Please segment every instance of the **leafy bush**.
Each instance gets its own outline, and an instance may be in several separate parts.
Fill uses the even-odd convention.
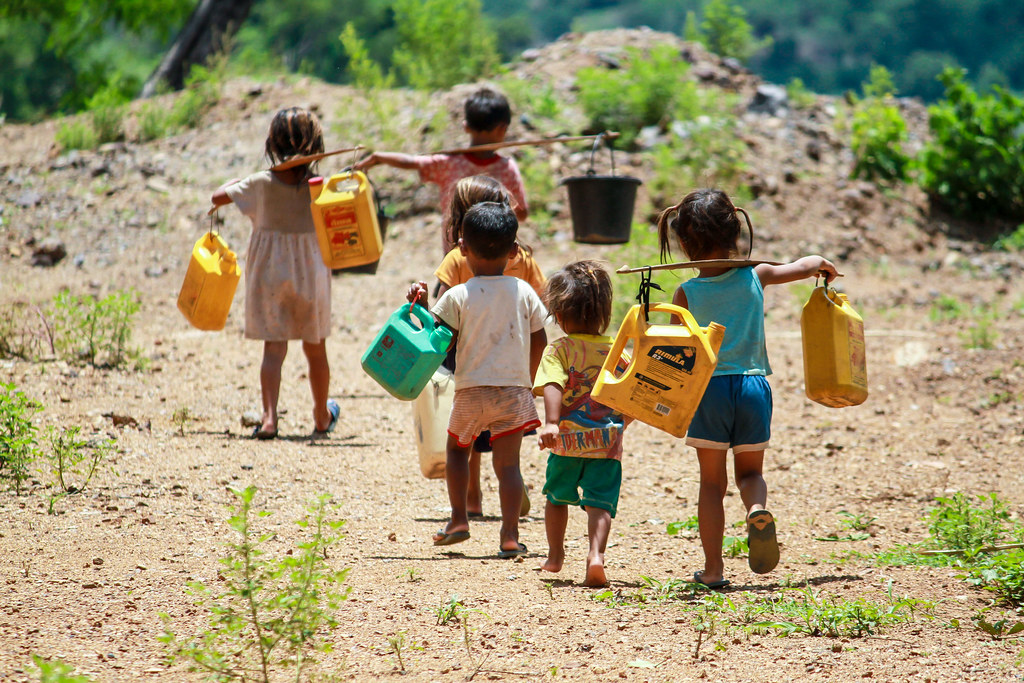
[[[392,87],[394,83],[394,74],[390,71],[386,76],[381,65],[372,59],[366,44],[359,36],[353,22],[347,22],[339,38],[348,58],[348,70],[351,81],[358,89],[369,91]]]
[[[995,218],[1019,220],[1024,217],[1024,100],[997,86],[993,87],[991,94],[981,95],[965,82],[965,71],[957,69],[946,69],[939,78],[945,87],[945,99],[929,108],[929,126],[933,139],[925,146],[919,158],[919,183],[932,199],[956,215],[981,220]]]
[[[48,660],[37,655],[33,655],[32,660],[39,677],[39,683],[92,683],[94,679],[87,676],[76,674],[74,667],[59,659]]]
[[[91,123],[83,119],[80,118],[61,124],[55,136],[55,140],[60,147],[66,150],[92,149],[98,146],[98,137]]]
[[[979,506],[975,508],[970,498],[962,493],[958,492],[947,498],[941,497],[936,499],[937,506],[929,511],[929,531],[933,539],[940,547],[945,548],[972,551],[998,542],[1011,532],[1010,515],[1005,502],[999,499],[995,493],[978,497]],[[988,507],[981,507],[988,502]]]
[[[869,80],[863,84],[863,98],[855,101],[851,127],[852,131],[851,144],[855,159],[851,177],[874,181],[901,181],[906,179],[909,162],[909,158],[902,149],[907,139],[906,124],[894,103],[895,89],[891,76],[885,67],[874,65],[871,70]]]
[[[794,108],[798,110],[812,107],[817,101],[816,95],[808,88],[800,77],[794,77],[786,85],[787,98]]]
[[[318,642],[323,630],[336,625],[336,614],[349,591],[341,588],[349,569],[334,570],[327,561],[328,552],[341,538],[340,529],[344,522],[328,518],[333,506],[326,495],[319,497],[307,507],[307,516],[297,523],[307,537],[297,548],[277,558],[268,557],[262,546],[276,535],[258,532],[253,525],[253,517],[269,515],[253,511],[256,488],[251,486],[243,490],[231,489],[238,502],[228,522],[238,538],[228,544],[229,554],[222,559],[217,581],[208,586],[200,582],[190,582],[190,592],[209,616],[209,629],[193,636],[180,636],[171,630],[169,616],[164,613],[165,633],[159,638],[168,648],[171,658],[188,661],[192,670],[202,671],[219,681],[256,681],[268,683],[277,672],[293,680],[308,680],[302,674],[314,661],[313,652],[329,650],[329,642]]]
[[[704,8],[703,19],[700,24],[699,31],[695,29],[690,14],[687,18],[687,25],[683,32],[687,39],[698,39],[707,46],[709,50],[723,57],[732,57],[746,63],[754,55],[771,46],[774,40],[769,36],[759,40],[754,38],[752,28],[746,18],[746,11],[739,5],[732,5],[726,0],[710,0]]]
[[[185,88],[178,96],[171,108],[171,124],[177,128],[195,128],[199,126],[205,113],[218,101],[226,61],[224,56],[213,58],[208,66],[194,65],[185,81]]]
[[[20,492],[21,485],[29,477],[29,467],[39,454],[36,438],[36,428],[31,419],[32,414],[40,410],[41,406],[27,397],[23,392],[16,390],[14,384],[0,384],[0,481],[6,481],[16,492]]]
[[[1020,252],[1024,251],[1024,224],[1021,224],[1013,231],[997,239],[993,244],[993,248],[1000,251],[1013,252]]]
[[[129,347],[132,333],[133,320],[140,307],[132,292],[119,291],[100,299],[90,295],[74,296],[62,291],[55,297],[52,307],[55,349],[61,356],[73,361],[83,361],[93,365],[104,364],[111,367],[119,367],[132,358],[138,360],[138,351]]]
[[[655,45],[645,57],[639,49],[627,49],[627,64],[621,69],[613,70],[597,67],[589,67],[578,70],[576,83],[579,90],[579,101],[594,130],[613,130],[622,133],[620,140],[626,146],[630,146],[642,127],[666,123],[681,95],[689,99],[697,87],[686,79],[690,65],[681,60],[677,50],[668,44]]]
[[[488,26],[483,16],[480,0],[393,0],[395,27],[399,40],[392,59],[397,71],[404,75],[407,83],[417,89],[429,90],[449,87],[458,83],[470,82],[492,70],[498,62],[495,34]]]
[[[100,90],[89,99],[87,106],[91,123],[99,144],[121,140],[124,138],[125,99],[116,80]]]

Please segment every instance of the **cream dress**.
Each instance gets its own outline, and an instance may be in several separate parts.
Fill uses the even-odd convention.
[[[245,311],[245,338],[269,341],[285,341],[298,339],[316,344],[330,335],[331,275],[329,268],[323,263],[311,214],[308,185],[304,182],[294,186],[281,182],[269,170],[251,175],[224,190],[245,216],[251,219],[253,228],[245,261],[246,298]]]

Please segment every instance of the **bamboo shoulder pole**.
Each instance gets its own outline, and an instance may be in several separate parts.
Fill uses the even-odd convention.
[[[295,157],[282,162],[270,168],[271,171],[282,171],[314,162],[330,156],[350,152],[356,152],[365,148],[361,144],[356,146],[328,151],[320,153]]]
[[[713,260],[692,261],[636,267],[624,265],[615,271],[619,274],[646,272],[650,270],[666,270],[690,268],[717,267],[735,268],[760,265],[758,264],[781,265],[781,263],[772,261],[743,259],[711,259]]]
[[[620,133],[608,131],[600,134],[580,136],[565,136],[550,138],[542,138],[495,143],[459,148],[440,150],[436,154],[461,154],[492,151],[509,147],[528,146],[535,146],[565,142],[570,142],[588,140],[594,140],[598,138],[611,139],[619,138]]]

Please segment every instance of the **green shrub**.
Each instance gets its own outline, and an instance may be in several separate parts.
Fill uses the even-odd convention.
[[[495,35],[488,26],[482,12],[480,0],[394,0],[393,9],[399,42],[393,54],[393,64],[411,87],[423,90],[446,88],[462,82],[471,82],[481,76],[486,75],[499,63]]]
[[[1000,251],[1013,252],[1020,252],[1024,251],[1024,224],[1021,224],[1013,231],[997,239],[993,244],[993,248]]]
[[[631,48],[627,52],[627,63],[623,68],[614,70],[598,67],[586,67],[578,71],[576,80],[580,105],[590,121],[591,128],[598,130],[613,130],[621,133],[620,143],[630,146],[642,127],[666,123],[673,113],[676,102],[682,96],[690,100],[697,87],[686,79],[690,65],[680,59],[678,51],[669,44],[655,45],[645,57],[639,49]]]
[[[1020,220],[1024,215],[1024,100],[997,86],[988,95],[981,95],[965,82],[965,71],[957,69],[946,69],[939,77],[945,88],[945,99],[929,108],[929,123],[932,139],[923,149],[918,161],[920,185],[934,201],[955,215],[980,220],[995,218]]]
[[[309,503],[306,516],[297,522],[305,537],[296,547],[275,558],[265,551],[265,544],[277,535],[256,530],[254,520],[271,513],[253,510],[256,488],[251,486],[243,490],[230,489],[238,503],[227,523],[238,536],[227,545],[228,555],[222,558],[216,581],[189,583],[189,591],[208,618],[208,629],[195,635],[178,635],[171,629],[170,618],[164,613],[165,633],[158,638],[166,645],[172,659],[187,661],[191,670],[203,672],[219,681],[256,681],[267,683],[281,673],[281,680],[315,680],[303,675],[314,662],[314,652],[329,650],[330,644],[323,632],[337,624],[337,612],[350,591],[342,587],[349,569],[333,569],[326,557],[342,537],[340,531],[343,521],[330,518],[336,506],[324,495]]]
[[[134,316],[140,308],[133,292],[117,291],[100,300],[92,295],[74,296],[62,291],[54,298],[51,316],[53,325],[55,350],[64,358],[71,361],[83,361],[93,365],[121,366],[131,359],[137,359],[139,352],[129,347]]]
[[[194,65],[185,82],[185,88],[178,96],[171,108],[170,122],[173,127],[189,129],[199,127],[204,115],[219,99],[225,61],[220,57],[213,60],[209,66]]]
[[[978,497],[978,507],[973,505],[970,497],[958,492],[947,498],[941,497],[936,499],[936,507],[928,512],[929,530],[932,539],[942,548],[970,551],[997,543],[1010,534],[1013,528],[1007,506],[995,493]],[[981,507],[988,502],[988,507]]]
[[[746,63],[753,55],[772,46],[773,40],[770,36],[760,40],[754,38],[752,28],[746,18],[746,11],[739,5],[732,5],[726,0],[710,0],[704,8],[703,17],[699,30],[695,30],[688,14],[684,35],[688,40],[697,39],[704,43],[711,51],[723,57],[732,57]]]
[[[147,102],[141,106],[137,115],[138,121],[139,141],[144,142],[162,138],[168,135],[172,130],[172,115],[170,111],[156,104]]]
[[[78,118],[61,124],[55,136],[55,140],[62,149],[69,150],[93,149],[99,145],[98,137],[91,123],[83,118]]]
[[[869,80],[863,86],[863,98],[855,101],[851,127],[851,144],[855,159],[851,177],[873,181],[901,181],[906,179],[909,162],[909,158],[902,149],[907,139],[906,124],[894,102],[895,90],[890,73],[885,67],[876,65],[871,68]]]
[[[40,453],[36,439],[36,428],[30,417],[41,409],[40,405],[15,388],[14,384],[0,384],[0,482],[5,482],[18,493],[22,484],[29,477],[29,467]]]
[[[39,683],[92,683],[94,679],[87,676],[76,674],[74,667],[59,659],[48,660],[37,655],[32,655],[33,664],[39,677]]]
[[[816,103],[817,99],[815,94],[807,88],[802,79],[798,77],[793,77],[786,86],[787,97],[792,106],[797,110],[810,108]]]
[[[393,71],[385,75],[383,68],[371,57],[366,43],[359,36],[353,23],[348,21],[339,37],[348,58],[348,69],[350,80],[357,88],[366,91],[375,91],[381,89],[394,87],[394,76]]]
[[[91,97],[88,102],[89,118],[97,137],[97,142],[101,144],[117,141],[124,139],[125,100],[119,89],[114,84],[103,88]]]

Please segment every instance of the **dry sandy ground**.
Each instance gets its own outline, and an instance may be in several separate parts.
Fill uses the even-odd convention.
[[[863,406],[836,410],[812,404],[803,395],[798,315],[807,287],[780,287],[768,293],[769,342],[776,410],[766,474],[782,544],[783,562],[769,576],[752,575],[743,556],[725,560],[734,603],[806,586],[822,597],[886,603],[889,593],[935,603],[910,621],[862,638],[753,635],[733,619],[700,642],[692,602],[630,603],[646,580],[687,579],[702,563],[696,538],[666,534],[666,524],[696,515],[697,471],[693,453],[674,438],[638,423],[628,430],[621,501],[608,553],[611,602],[581,584],[586,543],[584,513],[570,515],[567,566],[557,577],[536,572],[546,547],[541,513],[544,454],[527,438],[521,460],[535,510],[520,526],[530,554],[518,562],[497,559],[497,517],[474,523],[470,542],[443,550],[428,541],[448,515],[443,484],[418,473],[410,405],[391,398],[360,370],[358,358],[413,278],[429,277],[436,254],[436,216],[429,214],[395,221],[378,274],[338,276],[333,280],[332,393],[342,405],[342,422],[328,440],[312,441],[304,358],[294,345],[284,368],[281,438],[266,443],[250,440],[239,416],[259,406],[259,344],[242,339],[242,290],[223,333],[198,333],[176,312],[175,301],[191,244],[202,231],[205,196],[221,179],[250,166],[266,124],[260,113],[158,145],[90,156],[77,167],[55,168],[45,153],[54,127],[0,128],[17,161],[4,165],[4,244],[0,244],[0,305],[17,300],[44,302],[64,286],[77,293],[135,287],[141,302],[134,341],[152,362],[144,373],[69,366],[61,361],[0,360],[0,381],[11,382],[44,405],[38,425],[73,425],[117,439],[116,456],[83,493],[59,500],[56,515],[47,514],[48,477],[40,475],[23,495],[0,494],[0,680],[25,681],[31,654],[60,658],[99,681],[198,680],[200,676],[164,662],[159,613],[167,613],[179,633],[202,630],[205,620],[183,590],[190,579],[214,581],[231,531],[226,524],[229,487],[258,486],[258,506],[274,513],[258,523],[276,534],[266,548],[277,554],[295,546],[295,521],[313,495],[329,493],[339,502],[346,535],[329,558],[333,567],[351,567],[339,626],[324,636],[335,646],[316,671],[351,680],[389,678],[400,669],[387,637],[405,632],[404,679],[421,681],[479,679],[1012,681],[1021,679],[1019,642],[995,641],[972,625],[972,616],[990,605],[991,595],[970,587],[950,568],[883,568],[866,557],[875,551],[925,539],[923,517],[937,495],[998,493],[1017,515],[1023,503],[1021,267],[1011,259],[948,240],[917,214],[916,198],[872,196],[857,222],[832,214],[838,190],[794,186],[753,208],[768,240],[757,253],[764,258],[794,258],[811,250],[831,254],[844,245],[842,286],[866,319],[871,396]],[[928,313],[940,292],[963,302],[968,311],[996,306],[994,349],[966,349],[967,313],[955,321],[933,322]],[[573,244],[563,216],[555,238],[534,244],[546,272],[578,257],[624,258],[611,249]],[[67,243],[69,257],[53,268],[30,267],[25,239],[54,231]],[[817,540],[843,531],[839,511],[876,518],[867,540],[839,542]],[[455,595],[470,610],[468,647],[461,626],[437,624],[437,609]],[[229,210],[222,234],[243,255],[249,227]],[[255,99],[263,112],[302,95],[280,87]],[[198,418],[180,435],[171,415],[182,407]],[[496,513],[496,481],[485,475],[485,512]],[[33,187],[47,200],[26,208],[15,200]],[[726,501],[730,521],[743,519],[734,489]],[[110,414],[133,417],[138,426],[115,427]],[[633,276],[614,276],[617,289],[630,290]],[[103,162],[111,171],[90,175]]]

